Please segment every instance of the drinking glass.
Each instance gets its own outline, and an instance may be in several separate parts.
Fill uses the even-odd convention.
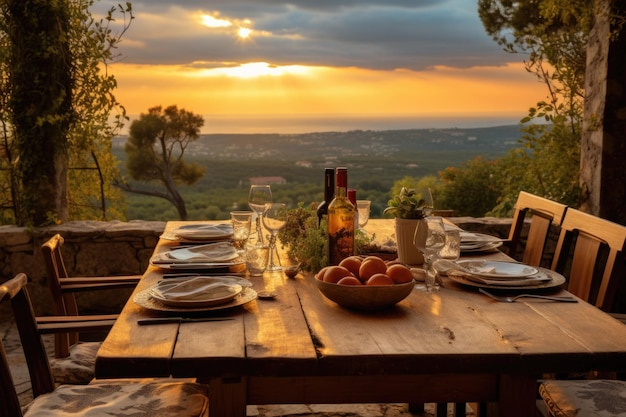
[[[456,229],[449,229],[445,231],[445,244],[439,253],[439,256],[443,259],[451,260],[455,260],[459,259],[460,255],[460,245],[461,241],[460,230]]]
[[[424,254],[424,268],[426,272],[426,287],[428,291],[439,290],[439,284],[437,280],[436,272],[433,267],[433,263],[439,255],[440,250],[445,246],[446,236],[443,221],[441,217],[427,217],[420,221],[417,226],[414,237],[414,244],[416,248]]]
[[[358,228],[363,229],[369,220],[370,212],[371,200],[357,200],[358,223]]]
[[[262,230],[261,226],[263,213],[265,209],[265,205],[272,202],[272,194],[270,185],[251,185],[249,192],[248,203],[250,209],[256,213],[256,230],[258,237],[258,242],[262,244],[263,243]]]
[[[262,219],[264,227],[269,230],[271,235],[269,245],[270,250],[269,259],[267,270],[273,271],[282,270],[279,257],[277,256],[276,239],[278,232],[286,225],[287,219],[287,212],[288,212],[286,204],[282,203],[269,203],[266,204]]]
[[[250,234],[251,222],[253,212],[249,211],[230,211],[231,216],[231,220],[233,228],[233,235],[234,245],[238,252],[245,252],[245,245],[248,239]]]

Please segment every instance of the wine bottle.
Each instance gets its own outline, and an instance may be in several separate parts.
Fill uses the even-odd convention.
[[[335,171],[334,168],[325,168],[324,177],[324,200],[318,205],[317,209],[318,223],[318,227],[320,226],[322,220],[328,213],[328,206],[334,197],[335,191],[335,183],[334,179],[335,175]]]
[[[354,217],[355,215],[354,223],[354,227],[355,235],[358,228],[358,219],[357,200],[357,196],[356,198],[357,190],[355,189],[352,188],[348,189],[348,197],[349,201],[353,204],[354,208]]]
[[[329,265],[337,265],[344,259],[354,254],[354,215],[355,209],[354,205],[350,202],[347,196],[347,168],[340,167],[336,169],[336,188],[335,197],[328,206],[328,233]]]

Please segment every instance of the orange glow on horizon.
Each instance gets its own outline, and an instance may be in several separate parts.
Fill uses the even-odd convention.
[[[288,66],[275,66],[265,63],[253,63],[230,66],[202,63],[203,68],[160,65],[145,66],[116,63],[110,67],[118,82],[116,97],[126,108],[129,114],[139,114],[156,105],[175,105],[202,115],[361,115],[389,116],[402,115],[439,116],[501,114],[524,116],[529,108],[545,96],[544,86],[524,70],[523,64],[511,64],[501,67],[478,67],[466,69],[439,67],[418,72],[407,70],[381,71],[347,68]]]

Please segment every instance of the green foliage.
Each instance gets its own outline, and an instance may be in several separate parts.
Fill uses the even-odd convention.
[[[205,168],[196,163],[188,163],[183,159],[185,151],[190,143],[198,139],[200,130],[204,123],[203,117],[173,105],[164,109],[160,106],[150,108],[146,114],[142,114],[130,125],[130,133],[125,148],[127,156],[126,167],[132,179],[143,182],[160,184],[164,186],[165,192],[157,188],[146,188],[138,189],[125,182],[117,182],[118,186],[126,191],[163,198],[175,206],[181,220],[187,220],[187,211],[186,204],[177,187],[181,185],[194,185],[204,174]]]
[[[393,196],[388,202],[388,207],[384,210],[383,214],[392,216],[397,218],[410,219],[423,219],[426,215],[426,210],[431,209],[432,208],[423,197],[422,195],[415,190],[402,187],[399,193]]]
[[[458,167],[450,167],[439,173],[444,184],[438,197],[437,206],[443,208],[453,209],[456,216],[465,216],[482,217],[496,205],[502,191],[501,165],[496,160],[487,160],[477,157]]]
[[[51,1],[41,0],[5,0],[0,3],[0,41],[2,45],[0,56],[0,97],[4,105],[0,111],[3,139],[0,162],[5,188],[0,189],[0,200],[3,208],[11,208],[9,215],[3,215],[3,221],[23,224],[46,224],[75,219],[123,218],[124,209],[119,191],[112,188],[110,183],[116,171],[117,162],[110,154],[111,139],[124,120],[124,111],[113,95],[116,84],[114,77],[106,72],[107,63],[116,58],[113,51],[133,18],[130,3],[111,8],[103,20],[94,20],[88,10],[94,0]],[[125,17],[119,34],[115,34],[112,25],[117,11]],[[112,113],[117,113],[113,123],[108,122]]]
[[[278,238],[284,249],[285,247],[290,258],[302,263],[301,268],[306,271],[318,271],[322,268],[328,265],[328,238],[326,220],[323,220],[319,226],[316,209],[318,204],[310,204],[307,206],[300,201],[295,209],[290,209],[288,213],[287,222],[285,227],[279,231]],[[366,249],[371,247],[372,239],[363,232],[358,229],[355,233],[355,254],[361,254]]]

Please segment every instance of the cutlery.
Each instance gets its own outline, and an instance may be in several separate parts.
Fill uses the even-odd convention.
[[[564,296],[550,296],[534,294],[520,294],[512,297],[504,296],[498,296],[491,293],[481,288],[478,290],[483,294],[497,301],[511,303],[515,301],[520,298],[533,298],[542,299],[561,302],[569,302],[576,303],[578,300],[572,297]]]
[[[235,320],[232,318],[216,317],[196,318],[172,317],[167,317],[163,318],[157,318],[139,319],[138,322],[139,325],[150,325],[157,324],[176,323],[199,322],[224,321]]]

